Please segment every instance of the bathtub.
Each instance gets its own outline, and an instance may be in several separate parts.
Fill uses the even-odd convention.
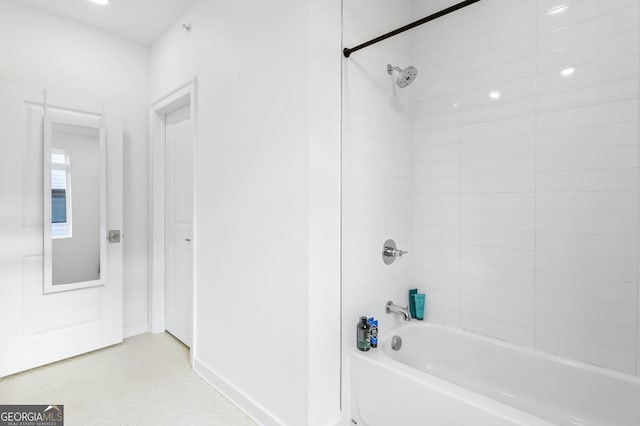
[[[381,330],[385,334],[378,348],[365,352],[355,350],[350,358],[351,400],[351,423],[359,425],[402,426],[423,425],[428,426],[575,425],[640,426],[640,379],[598,367],[506,343],[454,328],[426,323],[412,322],[391,331]],[[398,335],[402,340],[402,347],[397,351],[391,349],[391,338]]]

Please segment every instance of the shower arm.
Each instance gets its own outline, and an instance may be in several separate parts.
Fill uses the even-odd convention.
[[[389,75],[392,75],[394,70],[400,73],[402,72],[402,70],[401,68],[397,66],[393,66],[389,64],[387,66],[387,71]]]

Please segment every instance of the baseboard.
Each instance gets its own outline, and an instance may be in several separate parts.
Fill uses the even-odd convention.
[[[242,391],[215,372],[211,368],[201,361],[195,358],[193,364],[194,371],[235,405],[249,417],[258,424],[263,425],[283,425],[284,423]]]
[[[148,323],[143,323],[145,324],[135,325],[137,326],[124,327],[123,332],[123,336],[125,339],[131,337],[149,332],[149,328]]]

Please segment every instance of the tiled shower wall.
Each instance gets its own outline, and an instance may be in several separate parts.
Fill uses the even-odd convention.
[[[485,0],[414,33],[414,64],[422,71],[419,81],[408,89],[414,91],[413,216],[414,256],[412,282],[428,293],[428,318],[515,343],[635,374],[638,370],[638,112],[639,13],[637,0]],[[423,15],[435,5],[432,1],[419,1],[417,15]]]
[[[381,313],[388,298],[406,305],[406,289],[416,286],[428,294],[427,319],[633,374],[639,373],[638,212],[638,122],[639,0],[482,0],[477,4],[353,55],[344,65],[343,191],[343,337],[345,350],[352,348],[355,322],[359,314],[379,315],[391,327],[398,321]],[[344,0],[345,45],[352,45],[455,3],[448,0],[382,1]],[[405,90],[394,87],[384,69],[387,63],[418,66],[419,79]],[[383,240],[395,237],[401,248],[411,250],[408,257],[389,267],[379,259]]]
[[[412,132],[412,94],[395,87],[386,71],[387,63],[407,64],[411,57],[410,37],[398,37],[377,49],[366,49],[353,56],[345,65],[343,75],[343,216],[342,264],[343,348],[346,354],[355,346],[355,326],[359,316],[365,315],[379,317],[382,330],[399,324],[396,319],[384,314],[384,304],[388,300],[404,303],[410,284],[410,262],[403,261],[388,267],[382,262],[382,246],[387,238],[394,238],[401,249],[409,249],[411,233],[411,172],[410,163]],[[413,19],[412,1],[391,2],[386,0],[349,0],[344,2],[344,46],[351,46],[388,30],[389,26],[399,26]]]

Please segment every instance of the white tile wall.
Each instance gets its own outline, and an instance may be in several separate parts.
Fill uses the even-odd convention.
[[[638,1],[525,1],[488,0],[462,11],[448,27],[415,30],[415,60],[425,71],[411,88],[415,95],[413,179],[446,177],[450,183],[442,189],[451,199],[414,187],[415,218],[441,211],[447,212],[450,239],[445,251],[434,235],[413,229],[414,247],[423,247],[434,257],[447,254],[458,261],[458,269],[449,268],[450,275],[429,276],[430,269],[413,256],[412,281],[427,291],[445,286],[460,297],[456,305],[449,300],[447,316],[442,314],[440,294],[428,298],[429,318],[506,340],[632,373],[638,372],[638,92]],[[447,39],[447,55],[440,58],[426,51],[434,44],[421,41],[427,38]],[[423,149],[439,139],[424,134],[424,129],[449,135],[447,149]],[[499,93],[499,99],[491,99],[491,93]],[[461,179],[459,188],[454,188],[457,177]]]
[[[353,346],[353,327],[359,314],[379,315],[387,298],[406,304],[406,289],[416,287],[427,293],[427,320],[463,327],[490,336],[633,374],[640,374],[639,309],[639,211],[638,207],[640,0],[485,0],[475,5],[353,55],[346,61],[344,74],[343,295],[346,348]],[[346,0],[345,5],[345,45],[353,44],[450,5],[450,0],[388,2]],[[386,63],[419,67],[418,80],[406,89],[395,88],[384,70]],[[387,268],[380,260],[380,245],[391,236],[411,253],[398,264]]]
[[[410,271],[408,259],[403,259],[389,268],[382,261],[382,246],[387,238],[394,238],[401,249],[411,250],[411,221],[412,209],[410,160],[412,153],[412,106],[411,93],[395,87],[386,71],[387,63],[402,66],[408,65],[411,54],[408,35],[390,40],[373,49],[362,50],[345,62],[343,72],[343,215],[343,239],[342,243],[343,263],[343,348],[346,354],[355,347],[355,328],[359,317],[365,315],[379,318],[381,331],[397,325],[399,320],[384,314],[384,306],[387,299],[403,303],[410,285]],[[392,2],[381,0],[349,0],[344,3],[344,44],[351,47],[405,23],[412,18],[412,0]]]

